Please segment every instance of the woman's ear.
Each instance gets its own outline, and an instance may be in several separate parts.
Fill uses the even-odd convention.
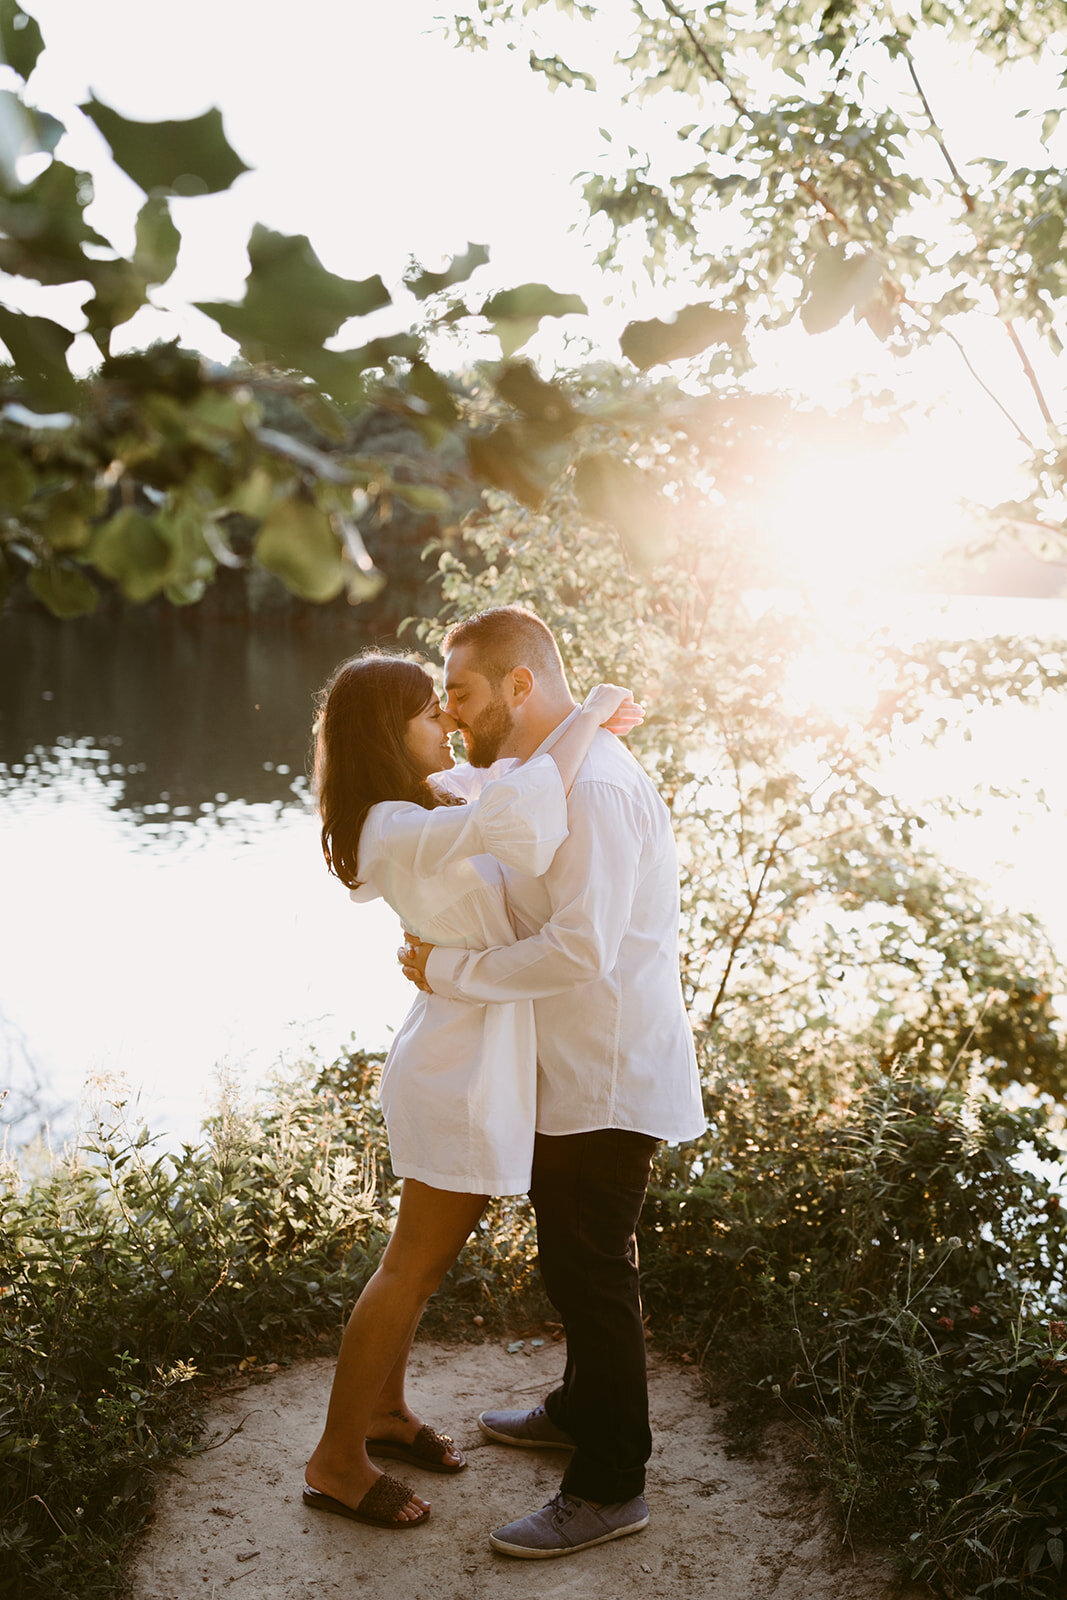
[[[513,705],[520,705],[528,698],[534,687],[534,676],[527,667],[517,667],[510,673],[511,687],[511,700]]]

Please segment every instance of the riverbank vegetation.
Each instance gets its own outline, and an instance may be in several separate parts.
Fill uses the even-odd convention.
[[[738,1067],[706,1055],[710,1131],[696,1144],[660,1155],[639,1239],[651,1337],[701,1366],[716,1397],[728,1397],[738,1437],[748,1445],[766,1420],[786,1419],[837,1498],[849,1536],[887,1538],[906,1569],[947,1595],[1054,1597],[1062,1591],[1063,1506],[1067,1497],[1067,1329],[1062,1318],[1067,1217],[1046,1164],[1058,1159],[1040,1110],[1011,1110],[978,1087],[933,1089],[902,1064],[892,1073],[858,1066],[849,1098],[833,1103],[788,1091],[773,1059]],[[169,1155],[107,1108],[78,1147],[28,1179],[5,1170],[0,1237],[4,1337],[0,1444],[0,1560],[5,1591],[29,1600],[102,1600],[121,1591],[122,1550],[149,1516],[157,1474],[166,1463],[207,1445],[198,1424],[212,1382],[238,1370],[253,1375],[336,1336],[386,1237],[396,1193],[373,1091],[376,1060],[357,1054],[294,1071],[251,1109],[226,1102],[199,1144]],[[524,1331],[552,1314],[536,1288],[531,1219],[523,1203],[495,1201],[427,1315],[435,1331],[464,1338]]]

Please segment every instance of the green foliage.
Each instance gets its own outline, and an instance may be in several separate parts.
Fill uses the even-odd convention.
[[[937,340],[949,341],[1008,418],[1031,457],[1029,494],[1001,526],[1043,552],[1062,549],[1067,478],[1066,419],[1054,389],[1044,389],[1033,354],[1042,343],[1060,355],[1067,340],[1066,188],[1055,160],[1011,166],[979,142],[945,134],[927,92],[926,63],[947,34],[964,61],[976,56],[1006,67],[1040,55],[1067,81],[1063,7],[1040,0],[928,0],[911,11],[887,0],[840,4],[798,0],[763,8],[741,0],[712,5],[623,3],[609,10],[534,0],[520,7],[483,0],[453,12],[457,42],[486,48],[495,33],[553,85],[586,86],[590,67],[612,46],[627,105],[646,106],[657,133],[643,148],[635,125],[603,128],[604,151],[580,178],[603,268],[629,272],[636,259],[658,281],[686,281],[745,321],[745,333],[730,336],[719,367],[741,377],[749,362],[749,335],[799,320],[814,335],[852,318],[900,356]],[[1031,98],[1041,77],[1020,71],[998,88],[1046,144],[1055,138],[1063,107],[1061,93],[1049,104]],[[993,324],[1040,418],[1033,423],[987,366],[982,323]],[[700,341],[659,335],[650,348],[630,329],[623,353],[641,368],[695,354]]]
[[[186,197],[226,191],[242,173],[250,170],[229,145],[223,132],[221,114],[215,107],[197,117],[181,121],[139,122],[124,117],[93,97],[80,108],[97,127],[109,145],[117,165],[149,195],[171,193]]]
[[[560,294],[543,284],[528,283],[515,288],[499,292],[488,299],[481,308],[481,315],[489,319],[500,341],[503,355],[507,359],[532,336],[543,318],[585,313],[587,308],[579,296]]]
[[[1034,920],[998,913],[985,890],[946,866],[923,842],[932,819],[955,814],[951,795],[918,809],[895,797],[881,771],[896,749],[937,745],[970,707],[1030,702],[1067,685],[1063,654],[1016,640],[869,645],[872,701],[859,709],[823,708],[797,694],[798,671],[819,649],[818,631],[801,616],[750,596],[765,586],[757,525],[748,521],[741,476],[752,472],[753,411],[735,420],[726,399],[713,406],[664,383],[651,400],[656,426],[641,430],[624,394],[616,397],[616,415],[629,421],[624,442],[606,416],[552,491],[525,508],[500,495],[468,529],[468,546],[447,542],[439,558],[443,615],[422,625],[423,638],[435,643],[449,618],[508,601],[531,605],[555,630],[577,690],[601,680],[630,682],[650,714],[629,741],[671,808],[682,868],[682,980],[694,1013],[735,1049],[773,1050],[800,1082],[830,1082],[860,1051],[886,1064],[907,1050],[921,1070],[939,1078],[977,1067],[995,1084],[1023,1083],[1062,1099],[1067,1093],[1067,1045],[1055,998],[1066,989],[1062,968]],[[768,457],[789,447],[795,420],[771,407],[762,419]]]
[[[743,1074],[702,1038],[711,1126],[700,1142],[661,1153],[640,1230],[643,1278],[653,1329],[676,1349],[702,1351],[742,1430],[789,1410],[857,1535],[871,1526],[895,1539],[909,1568],[955,1596],[992,1593],[1054,1599],[1067,1457],[1063,1440],[1067,1371],[1063,1313],[1067,1213],[1053,1184],[1033,1170],[1056,1157],[1042,1114],[895,1075],[855,1073],[835,1102],[788,1093],[779,1061],[748,1053]],[[252,1376],[339,1329],[383,1246],[396,1197],[374,1085],[379,1058],[353,1053],[326,1065],[311,1062],[278,1079],[252,1115],[226,1096],[202,1143],[160,1155],[146,1129],[128,1128],[119,1112],[99,1116],[81,1146],[28,1179],[9,1166],[0,1175],[0,1383],[0,1544],[6,1580],[27,1600],[104,1600],[121,1590],[121,1552],[149,1514],[157,1470],[199,1446],[203,1383],[236,1367]],[[453,1334],[542,1323],[547,1310],[536,1281],[532,1217],[525,1201],[494,1201],[427,1313],[430,1328]]]
[[[43,41],[38,24],[22,7],[17,0],[0,0],[0,52],[4,61],[24,79],[29,77],[43,48]]]
[[[244,300],[240,305],[200,302],[197,307],[213,318],[252,361],[273,360],[278,366],[304,368],[322,353],[321,347],[349,318],[363,316],[389,303],[390,295],[378,275],[359,282],[343,279],[323,268],[305,236],[284,236],[257,224],[249,241],[250,268]]]
[[[225,138],[217,108],[185,121],[135,122],[92,97],[80,110],[105,137],[117,165],[146,192],[131,254],[116,249],[84,220],[94,195],[91,180],[52,154],[63,129],[56,120],[5,89],[0,132],[0,271],[48,286],[86,282],[85,322],[105,361],[97,374],[78,383],[67,366],[73,331],[50,318],[0,305],[0,334],[12,364],[0,377],[0,487],[15,490],[0,514],[0,598],[20,581],[59,617],[91,611],[100,575],[134,605],[161,595],[176,605],[197,603],[222,567],[251,566],[278,577],[296,596],[323,604],[343,593],[354,605],[376,596],[383,580],[366,551],[364,528],[383,536],[396,495],[424,514],[447,518],[467,511],[478,475],[494,482],[507,456],[512,478],[545,476],[536,429],[497,432],[491,447],[465,448],[487,429],[486,404],[470,407],[424,357],[425,333],[439,323],[484,315],[510,352],[530,336],[543,318],[585,311],[581,300],[532,283],[491,295],[476,313],[454,293],[489,259],[484,246],[472,244],[438,273],[411,264],[403,282],[420,306],[418,325],[359,340],[358,322],[391,305],[392,292],[377,274],[356,282],[326,270],[307,239],[255,226],[249,242],[250,269],[240,303],[204,300],[199,307],[238,343],[246,362],[239,375],[209,370],[192,354],[164,344],[111,360],[113,331],[130,320],[174,270],[181,243],[168,198],[222,193],[248,168]],[[0,40],[17,72],[29,73],[42,43],[37,25],[11,0],[2,0]],[[382,412],[408,426],[419,442],[399,455],[352,448],[375,433],[363,424]],[[289,402],[286,428],[260,426],[279,391]],[[28,182],[19,177],[19,157],[35,151],[48,158]],[[354,347],[327,350],[326,342],[356,323]]]
[[[99,1119],[80,1148],[28,1183],[12,1168],[3,1173],[0,1272],[5,1409],[0,1417],[0,1552],[19,1595],[84,1599],[111,1594],[119,1581],[117,1555],[150,1508],[154,1469],[170,1456],[191,1448],[197,1431],[191,1380],[243,1363],[250,1368],[290,1350],[300,1337],[339,1326],[384,1241],[374,1206],[375,1170],[382,1148],[379,1118],[348,1118],[349,1101],[367,1099],[375,1062],[356,1057],[333,1069],[345,1078],[346,1104],[311,1077],[279,1091],[258,1125],[229,1106],[210,1125],[207,1143],[158,1154],[146,1129],[129,1131],[120,1114]]]
[[[722,1064],[709,1087],[710,1132],[671,1159],[645,1207],[641,1243],[645,1297],[656,1318],[674,1319],[676,1340],[709,1351],[709,1371],[724,1373],[739,1430],[787,1411],[799,1426],[851,1529],[892,1537],[913,1577],[934,1581],[947,1596],[1056,1597],[1061,1591],[1063,1508],[1067,1500],[1067,1330],[1064,1325],[1067,1218],[1057,1190],[1034,1166],[1061,1158],[1038,1112],[1010,1109],[985,1095],[935,1091],[905,1074],[860,1079],[850,1103],[820,1109],[783,1092],[778,1062],[747,1058],[743,1074]]]
[[[488,263],[489,253],[484,245],[469,244],[464,255],[455,257],[443,271],[436,273],[421,268],[414,262],[405,278],[405,286],[420,301],[466,280],[479,267]]]
[[[693,305],[681,309],[672,319],[631,322],[620,337],[620,347],[625,358],[642,370],[699,354],[712,345],[732,345],[741,337],[744,320],[739,314],[710,305]]]

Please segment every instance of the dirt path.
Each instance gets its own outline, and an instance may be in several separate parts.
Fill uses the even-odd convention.
[[[649,1476],[650,1526],[641,1533],[567,1559],[530,1562],[499,1556],[488,1547],[487,1531],[548,1501],[558,1485],[561,1458],[553,1452],[511,1450],[483,1441],[474,1418],[486,1406],[533,1406],[551,1386],[562,1364],[558,1345],[510,1354],[503,1344],[448,1346],[416,1345],[409,1395],[427,1420],[453,1434],[469,1456],[470,1468],[453,1479],[395,1466],[434,1506],[427,1525],[403,1534],[374,1529],[306,1510],[300,1498],[303,1465],[319,1429],[332,1371],[331,1360],[309,1360],[218,1401],[211,1411],[209,1438],[226,1439],[165,1477],[155,1519],[132,1565],[132,1600],[349,1600],[356,1591],[367,1600],[617,1600],[631,1596],[683,1600],[901,1600],[888,1564],[851,1560],[821,1499],[796,1488],[794,1476],[773,1461],[730,1461],[694,1375],[653,1357],[650,1390],[655,1445]]]

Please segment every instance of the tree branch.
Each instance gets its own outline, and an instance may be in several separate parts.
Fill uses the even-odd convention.
[[[725,90],[730,101],[738,112],[747,119],[751,121],[751,116],[747,108],[734,92],[722,71],[715,63],[698,37],[688,19],[671,0],[663,0],[664,8],[682,25],[697,52],[711,73]]]
[[[935,119],[924,89],[918,77],[910,51],[905,49],[903,53],[914,85],[922,103],[935,139],[943,155],[960,193],[968,213],[973,213],[976,208],[975,201],[952,157],[944,141],[940,128]]]
[[[953,343],[970,373],[983,391],[997,407],[1012,427],[1020,440],[1032,453],[1036,453],[1036,445],[1025,433],[1020,425],[1002,403],[999,398],[980,376],[971,362],[962,344],[955,334],[942,323],[940,330]]]
[[[682,25],[696,51],[714,78],[725,90],[729,100],[741,116],[751,123],[752,115],[733,90],[721,69],[712,58],[698,36],[689,20],[672,0],[661,0],[669,14]],[[811,180],[795,176],[797,169],[783,165],[780,170],[792,172],[798,185],[824,213],[835,221],[847,237],[851,237],[851,228]],[[831,242],[826,231],[824,218],[819,218],[819,225],[827,244]]]
[[[740,948],[756,915],[758,904],[768,877],[776,861],[780,845],[789,828],[789,822],[783,822],[768,851],[754,894],[750,890],[746,890],[750,903],[748,912],[731,941],[724,971],[710,1011],[705,1024],[712,1027],[725,996],[726,989]]]
[[[1055,423],[1029,359],[1024,349],[1012,318],[1003,318],[1003,324],[1018,355],[1025,374],[1036,399],[1043,418],[1050,431],[1055,431]]]

